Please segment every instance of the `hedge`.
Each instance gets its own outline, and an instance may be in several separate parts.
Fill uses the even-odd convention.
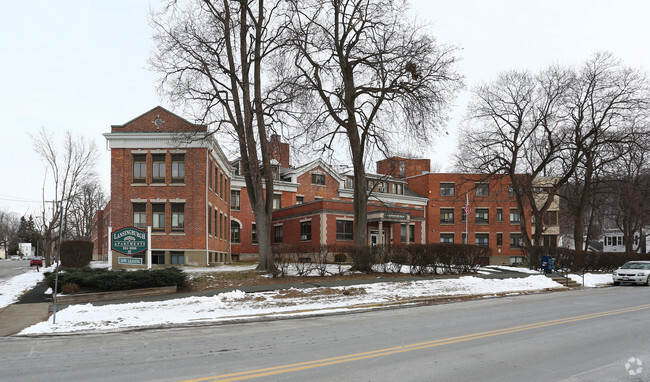
[[[274,257],[278,271],[277,275],[284,277],[292,266],[298,275],[304,275],[316,269],[319,274],[324,274],[327,263],[341,264],[343,259],[347,258],[351,259],[351,271],[367,273],[377,272],[392,273],[399,272],[403,266],[409,266],[411,274],[464,273],[475,272],[480,264],[486,264],[491,252],[489,248],[480,246],[460,244],[420,244],[375,246],[371,247],[314,245],[306,243],[302,244],[285,244],[273,246]]]
[[[59,293],[62,285],[73,283],[84,289],[89,289],[97,291],[111,291],[171,286],[183,287],[186,280],[186,274],[178,268],[172,267],[148,270],[138,270],[134,271],[101,269],[85,268],[64,268],[59,274],[58,281]],[[46,273],[45,283],[54,290],[55,278],[55,273]]]
[[[532,263],[533,267],[538,267],[541,263],[541,259],[544,255],[554,258],[554,269],[557,269],[570,272],[581,272],[585,271],[598,272],[612,271],[625,263],[629,261],[642,260],[650,260],[650,254],[611,252],[599,252],[575,250],[565,248],[553,247],[545,247],[536,246],[525,249],[525,255]]]

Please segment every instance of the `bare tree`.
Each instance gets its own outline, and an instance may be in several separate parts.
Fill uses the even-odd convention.
[[[645,74],[639,70],[626,67],[609,53],[595,53],[580,69],[572,86],[568,102],[570,113],[570,122],[573,156],[577,162],[577,167],[573,181],[574,189],[572,194],[575,198],[574,209],[574,233],[575,249],[586,248],[585,231],[588,220],[589,203],[594,197],[594,193],[602,173],[608,166],[619,158],[622,154],[618,149],[622,143],[630,148],[636,137],[633,133],[647,111],[649,102],[648,85]]]
[[[288,94],[283,86],[276,86],[269,81],[267,87],[263,86],[265,70],[273,70],[272,56],[277,48],[277,29],[273,24],[279,1],[230,1],[194,0],[182,1],[170,0],[160,12],[152,13],[151,19],[155,32],[156,51],[149,61],[153,69],[162,74],[160,81],[160,90],[173,102],[183,104],[196,110],[195,116],[206,124],[212,122],[216,126],[213,132],[224,131],[231,134],[238,142],[241,161],[240,173],[244,176],[248,195],[255,218],[258,234],[259,270],[276,271],[271,249],[272,196],[274,184],[268,145],[269,133],[268,121],[272,119],[279,105]]]
[[[97,211],[105,207],[107,200],[106,196],[102,189],[101,185],[96,181],[92,180],[86,182],[81,185],[78,195],[73,201],[69,214],[69,223],[66,227],[67,231],[65,233],[66,237],[73,240],[91,240],[92,234],[92,221],[93,217]]]
[[[4,248],[5,252],[5,256],[7,256],[10,250],[10,243],[17,243],[16,237],[19,224],[19,220],[18,215],[12,212],[7,211],[0,209],[0,245]]]
[[[79,194],[84,181],[96,175],[94,167],[97,159],[97,149],[93,142],[86,141],[83,137],[74,138],[70,132],[65,133],[61,152],[56,144],[54,137],[43,128],[38,134],[32,136],[34,151],[39,155],[46,165],[46,173],[43,190],[44,195],[41,214],[46,266],[51,265],[54,259],[52,255],[57,238],[55,233],[62,228],[60,224],[61,220],[65,228],[70,218],[70,210]],[[45,189],[48,185],[50,188],[51,201],[45,199]]]
[[[567,114],[564,104],[567,92],[573,80],[572,72],[552,65],[535,76],[527,71],[512,71],[501,73],[494,82],[477,87],[468,108],[468,125],[461,130],[461,155],[457,156],[458,167],[465,171],[485,173],[486,178],[507,176],[512,186],[511,190],[515,197],[521,215],[520,228],[525,246],[541,243],[546,213],[553,202],[558,190],[567,182],[575,166],[570,160],[561,174],[556,163],[566,157],[573,159],[567,153],[567,132],[564,126]],[[528,231],[527,224],[531,217],[526,215],[526,207],[531,208],[535,226],[534,238]],[[539,192],[539,178],[557,176],[552,182],[544,182],[545,192]]]
[[[455,72],[456,48],[439,44],[425,32],[424,28],[407,21],[407,4],[403,1],[375,0],[289,0],[286,54],[293,57],[296,91],[304,97],[298,105],[305,109],[300,121],[302,125],[298,136],[328,152],[339,145],[339,136],[346,140],[354,171],[354,243],[360,246],[366,245],[367,203],[370,191],[367,186],[365,165],[374,149],[387,158],[393,149],[409,143],[414,147],[421,147],[430,142],[431,134],[444,118],[444,112],[455,91],[462,85],[462,78]]]

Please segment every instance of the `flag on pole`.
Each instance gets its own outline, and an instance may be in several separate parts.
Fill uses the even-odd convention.
[[[471,208],[469,202],[468,195],[466,192],[466,203],[464,209],[466,215],[469,215],[471,211]]]

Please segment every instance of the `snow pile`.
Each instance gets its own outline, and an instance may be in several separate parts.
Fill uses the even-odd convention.
[[[0,293],[0,309],[5,307],[17,301],[21,295],[33,288],[37,283],[43,280],[43,271],[50,271],[53,269],[47,268],[41,268],[39,273],[34,269],[20,275],[15,276],[6,280],[1,284]]]
[[[605,285],[613,285],[613,279],[611,273],[603,274],[598,274],[584,273],[584,287],[597,287]],[[570,274],[569,277],[570,279],[575,281],[579,284],[583,285],[583,279],[582,275]]]
[[[118,330],[125,328],[145,327],[225,321],[263,316],[294,316],[308,314],[325,314],[344,310],[363,309],[370,305],[392,303],[414,298],[477,295],[531,291],[561,286],[545,276],[531,276],[524,278],[497,280],[489,280],[469,276],[457,279],[429,280],[358,285],[351,287],[295,289],[246,294],[240,291],[225,293],[209,297],[193,297],[156,302],[145,302],[102,306],[82,305],[73,305],[57,313],[57,325],[52,324],[52,318],[23,330],[20,335],[74,332],[99,330],[104,331]]]

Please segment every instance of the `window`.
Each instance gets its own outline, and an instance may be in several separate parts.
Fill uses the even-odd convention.
[[[489,222],[489,210],[485,208],[477,208],[475,212],[475,220],[476,224],[488,224]]]
[[[312,173],[311,176],[311,183],[315,185],[325,185],[326,183],[325,176],[324,174],[320,174]]]
[[[171,203],[171,231],[184,231],[184,203]]]
[[[165,204],[160,203],[152,204],[152,230],[157,231],[165,231]]]
[[[216,195],[217,193],[218,181],[218,177],[219,171],[217,167],[215,165],[214,170],[214,182],[213,189],[215,193]]]
[[[282,243],[283,241],[283,226],[275,226],[273,227],[274,237],[274,243]]]
[[[503,234],[501,233],[497,233],[496,240],[496,245],[498,246],[502,246],[503,244]]]
[[[477,233],[475,236],[475,242],[477,246],[481,246],[488,247],[489,245],[489,234],[485,233]]]
[[[171,252],[171,264],[174,265],[183,265],[184,263],[184,252]]]
[[[546,226],[557,226],[558,224],[558,215],[557,211],[547,211],[545,216]]]
[[[546,247],[557,247],[557,236],[555,235],[543,235],[543,246]]]
[[[304,196],[296,196],[296,204],[303,204],[304,202]]]
[[[211,190],[213,187],[213,174],[211,161],[208,167],[208,185]]]
[[[467,218],[467,214],[466,213],[465,208],[461,208],[462,214],[461,218],[461,222],[466,222]]]
[[[163,251],[152,251],[152,259],[151,257],[152,264],[156,264],[160,265],[165,264],[165,252]]]
[[[415,239],[415,226],[414,224],[410,224],[409,229],[409,243],[414,243]],[[400,239],[402,243],[406,243],[406,224],[401,224],[401,237]]]
[[[207,230],[209,234],[212,234],[212,214],[211,209],[208,209],[207,213],[208,217],[208,225]]]
[[[510,233],[510,248],[513,249],[518,249],[523,248],[523,239],[521,234],[519,233]]]
[[[166,172],[165,169],[165,160],[166,154],[153,154],[152,157],[153,164],[152,165],[152,183],[165,183]]]
[[[381,193],[387,193],[388,191],[387,183],[385,182],[378,182],[377,185],[377,191]]]
[[[226,227],[226,222],[225,215],[222,215],[224,214],[220,212],[219,215],[220,225],[221,229],[219,231],[219,238],[224,239],[225,239]]]
[[[519,223],[521,218],[520,214],[518,210],[519,209],[511,209],[510,212],[510,222],[513,223]]]
[[[239,211],[241,207],[240,202],[241,204],[241,191],[239,190],[232,190],[231,193],[231,208],[234,210]]]
[[[503,220],[503,213],[502,208],[497,208],[497,218],[496,216],[497,222],[502,222]]]
[[[252,223],[251,236],[251,241],[253,244],[257,244],[258,242],[256,227],[256,223]]]
[[[172,175],[171,183],[184,183],[185,173],[185,160],[184,162],[185,154],[172,154],[172,172],[171,177]]]
[[[279,194],[274,194],[273,197],[273,209],[276,210],[282,208],[281,197],[281,195]]]
[[[140,155],[133,155],[133,183],[146,183],[146,154]]]
[[[350,189],[354,189],[354,178],[352,177],[346,177],[345,184],[345,188]]]
[[[453,183],[441,183],[440,186],[440,196],[454,196],[455,192],[455,184]]]
[[[214,212],[214,237],[217,238],[219,234],[219,214],[218,210],[215,209]]]
[[[454,222],[454,209],[452,208],[441,208],[440,211],[440,220],[441,224],[453,224]]]
[[[607,244],[605,245],[611,246],[612,244],[612,237],[606,237],[607,241],[606,239]]]
[[[236,221],[231,221],[231,242],[234,243],[240,243],[240,224]]]
[[[402,195],[404,192],[404,188],[403,184],[395,184],[395,194],[397,194]]]
[[[476,184],[476,188],[475,193],[477,197],[485,197],[489,196],[489,185],[485,183],[478,183],[480,184]]]
[[[454,241],[454,234],[452,233],[441,233],[440,236],[440,243],[453,243]]]
[[[137,228],[146,228],[146,203],[133,203],[133,226]]]
[[[353,240],[353,221],[343,220],[337,220],[336,225],[336,240]]]
[[[300,240],[303,241],[310,241],[311,239],[311,221],[300,222]]]
[[[466,233],[462,233],[462,244],[467,244],[467,235]]]
[[[618,236],[617,238],[618,244],[616,245],[620,246],[623,245],[623,238],[622,236]]]

